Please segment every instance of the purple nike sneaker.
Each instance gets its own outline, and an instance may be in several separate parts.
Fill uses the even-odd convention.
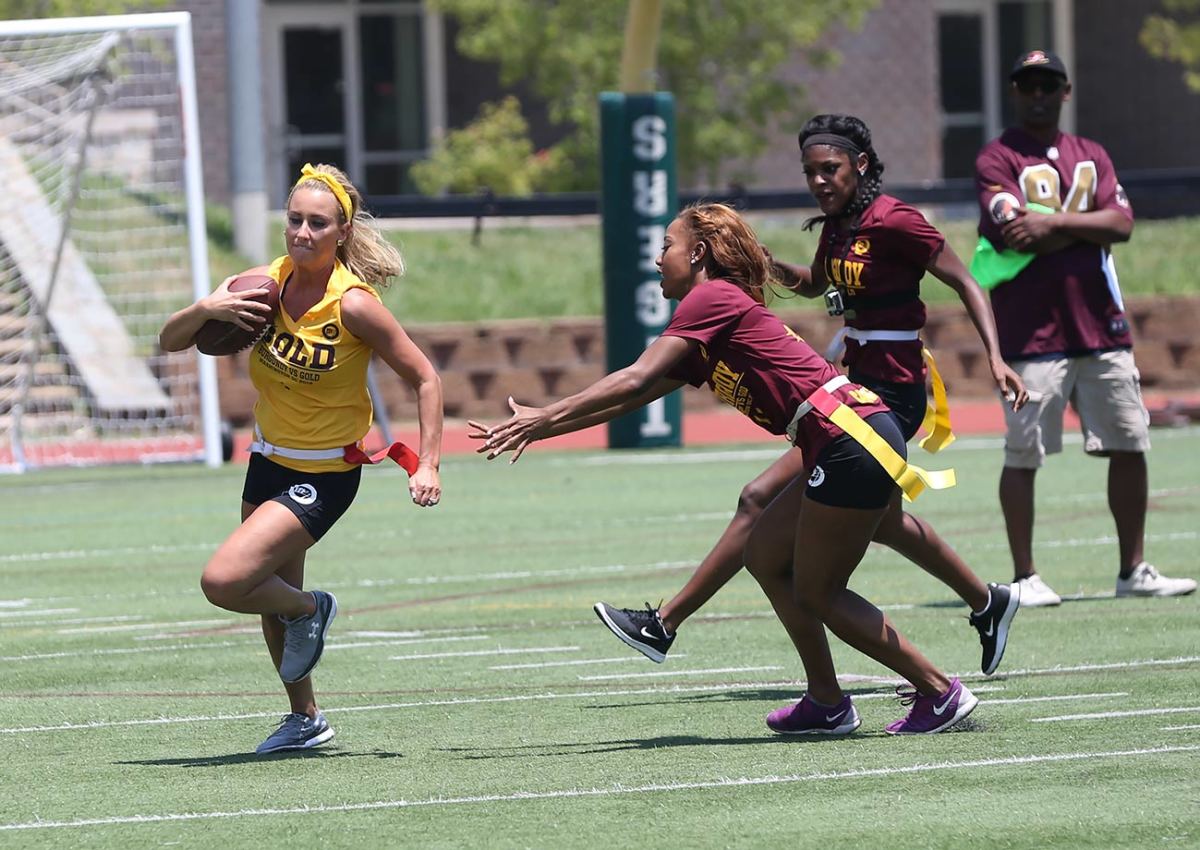
[[[798,703],[772,711],[768,716],[766,722],[769,728],[776,732],[784,734],[844,736],[849,734],[859,727],[861,720],[848,694],[835,706],[822,706],[806,695]]]
[[[929,734],[945,731],[970,714],[979,700],[955,677],[947,691],[937,696],[926,696],[913,689],[897,688],[902,704],[913,706],[907,716],[886,726],[886,732],[894,735],[917,734]]]

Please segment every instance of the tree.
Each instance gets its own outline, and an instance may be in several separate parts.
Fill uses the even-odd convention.
[[[427,194],[435,194],[443,190],[460,193],[469,193],[485,188],[498,195],[522,196],[547,187],[547,181],[555,166],[554,157],[546,151],[535,152],[528,134],[528,125],[521,113],[517,99],[510,95],[497,104],[484,104],[478,117],[464,128],[452,131],[431,157],[412,166],[411,175],[419,190]]]
[[[0,0],[0,19],[33,19],[72,16],[82,16],[152,11],[170,5],[170,0],[141,0],[137,3],[126,0]]]
[[[749,162],[765,150],[772,125],[798,126],[806,111],[802,87],[781,77],[785,65],[799,56],[815,67],[829,67],[841,57],[820,42],[832,28],[859,26],[879,0],[737,0],[664,0],[662,30],[659,41],[659,89],[672,92],[676,100],[676,145],[681,178],[716,185],[722,179],[741,179]],[[430,0],[430,5],[459,19],[458,50],[468,57],[498,64],[501,83],[510,87],[520,81],[546,102],[552,120],[571,131],[554,149],[571,166],[556,171],[567,178],[558,189],[595,189],[598,185],[598,93],[616,89],[628,0]]]
[[[1147,17],[1140,33],[1140,42],[1155,57],[1179,63],[1184,67],[1184,78],[1190,89],[1200,93],[1200,0],[1163,0],[1165,15],[1154,14]]]

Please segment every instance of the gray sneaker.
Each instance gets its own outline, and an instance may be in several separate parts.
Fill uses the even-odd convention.
[[[289,620],[280,619],[285,625],[285,643],[279,671],[280,678],[286,683],[297,682],[308,676],[321,658],[327,632],[337,612],[336,599],[332,594],[318,590],[311,591],[317,607],[314,614]]]
[[[256,754],[265,754],[285,750],[309,749],[323,744],[334,738],[335,732],[319,711],[315,719],[310,718],[304,714],[292,713],[284,716],[277,729],[261,744],[256,749]]]

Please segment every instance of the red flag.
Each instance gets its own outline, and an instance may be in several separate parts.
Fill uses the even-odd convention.
[[[343,457],[347,463],[365,465],[371,465],[379,463],[385,458],[390,458],[407,472],[410,476],[416,473],[419,460],[418,455],[405,444],[398,441],[387,448],[372,455],[365,454],[356,444],[345,445]]]

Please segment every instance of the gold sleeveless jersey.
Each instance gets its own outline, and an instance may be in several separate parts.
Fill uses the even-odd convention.
[[[267,273],[281,284],[281,306],[273,325],[251,351],[249,374],[258,396],[253,413],[264,440],[274,445],[294,449],[317,450],[337,448],[363,440],[372,424],[372,407],[366,380],[372,349],[343,326],[341,314],[341,298],[348,289],[363,288],[379,299],[376,291],[337,261],[322,299],[303,315],[293,319],[282,306],[282,298],[293,270],[292,260],[286,256],[274,260]],[[327,460],[298,460],[275,455],[271,459],[288,468],[305,472],[345,471],[354,467],[339,458]]]

